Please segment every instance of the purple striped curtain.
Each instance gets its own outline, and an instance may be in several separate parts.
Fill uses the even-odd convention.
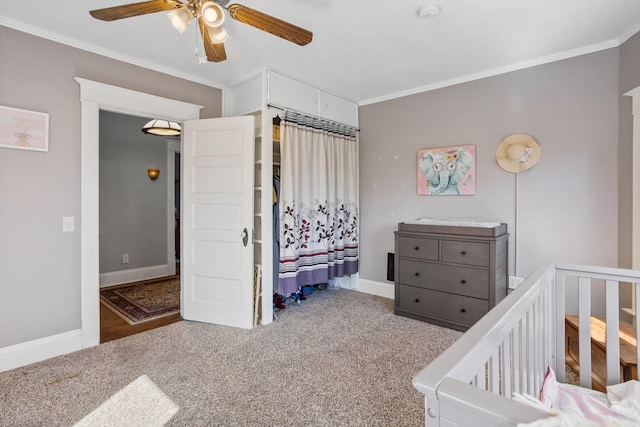
[[[280,225],[279,236],[280,247],[279,280],[275,288],[279,294],[285,295],[295,292],[304,285],[327,283],[330,279],[355,274],[358,270],[359,247],[358,160],[358,141],[356,129],[294,113],[287,112],[281,124],[281,174],[279,210]]]

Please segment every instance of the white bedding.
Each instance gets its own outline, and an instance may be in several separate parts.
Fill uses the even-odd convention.
[[[607,387],[607,394],[580,387],[564,384],[557,382],[554,372],[550,367],[541,392],[540,400],[528,395],[514,395],[515,400],[546,411],[550,413],[550,417],[527,424],[519,424],[519,427],[554,427],[577,426],[618,426],[622,427],[635,426],[640,426],[640,382],[633,380]]]

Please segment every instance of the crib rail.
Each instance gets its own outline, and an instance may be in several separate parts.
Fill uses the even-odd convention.
[[[580,349],[580,383],[587,386],[591,385],[590,326],[592,284],[595,288],[603,281],[605,288],[607,327],[607,347],[611,346],[611,353],[607,350],[608,381],[619,382],[618,323],[619,318],[618,289],[620,283],[631,282],[636,288],[636,300],[640,292],[640,273],[632,270],[590,267],[565,264],[556,264],[541,269],[529,277],[513,292],[479,321],[448,349],[414,377],[413,386],[425,395],[425,417],[428,426],[478,425],[479,418],[490,425],[510,425],[520,422],[528,422],[547,415],[512,400],[514,393],[525,393],[535,396],[539,395],[547,365],[554,367],[559,380],[565,380],[565,293],[568,282],[577,280],[579,289]],[[637,300],[635,307],[640,307]]]
[[[592,361],[590,327],[591,311],[594,280],[603,282],[605,290],[606,346],[606,385],[616,384],[621,382],[620,374],[619,291],[621,283],[630,283],[635,289],[635,298],[634,307],[640,307],[640,272],[626,269],[594,267],[566,264],[556,264],[556,321],[560,327],[556,336],[556,352],[560,355],[565,355],[565,333],[564,329],[566,282],[568,278],[575,277],[578,282],[579,351],[580,386],[592,388]],[[564,359],[562,365],[557,364],[555,369],[558,380],[564,382],[565,378]],[[636,361],[640,361],[640,348],[637,344],[640,330],[636,321],[635,337],[631,337],[636,343]]]

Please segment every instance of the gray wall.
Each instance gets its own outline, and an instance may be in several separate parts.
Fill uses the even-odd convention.
[[[618,48],[604,51],[446,88],[361,107],[359,112],[361,132],[360,170],[361,232],[361,278],[385,282],[386,252],[393,252],[393,234],[398,222],[423,217],[450,219],[471,219],[507,222],[510,235],[510,275],[527,276],[544,264],[556,261],[617,266],[618,234],[617,152],[618,138]],[[416,151],[421,148],[446,146],[475,143],[477,152],[476,196],[416,196]],[[503,171],[495,161],[496,148],[503,138],[514,133],[528,133],[538,141],[542,150],[541,160],[534,168],[517,176]],[[518,200],[516,229],[516,179]],[[515,243],[517,231],[517,260]]]
[[[83,51],[0,26],[0,105],[50,113],[49,149],[47,153],[0,149],[0,348],[80,328],[80,236],[78,231],[80,224],[80,118],[79,85],[73,80],[74,76],[205,106],[201,113],[202,118],[221,117],[221,90],[194,83]],[[75,216],[76,232],[62,233],[62,216]]]
[[[141,129],[150,119],[130,116],[100,110],[100,201],[99,205],[100,231],[100,272],[105,273],[167,264],[167,137],[142,134]],[[147,170],[152,167],[159,168],[161,177],[154,181],[148,178]],[[122,254],[129,254],[129,264],[123,264]]]
[[[640,32],[623,44],[620,48],[619,89],[619,182],[619,234],[620,238],[619,249],[620,266],[630,268],[632,264],[631,246],[632,208],[632,155],[633,135],[632,98],[622,95],[640,85]]]

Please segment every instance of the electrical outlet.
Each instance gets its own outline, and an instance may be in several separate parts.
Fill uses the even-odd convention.
[[[125,264],[129,263],[129,255],[128,253],[124,253],[123,255],[122,253],[122,263]]]
[[[514,289],[518,287],[524,280],[524,278],[523,277],[513,276],[509,276],[509,283],[508,285],[509,289]]]
[[[65,232],[73,232],[75,229],[75,223],[74,219],[76,219],[72,216],[70,217],[63,217],[62,220],[62,231]]]

